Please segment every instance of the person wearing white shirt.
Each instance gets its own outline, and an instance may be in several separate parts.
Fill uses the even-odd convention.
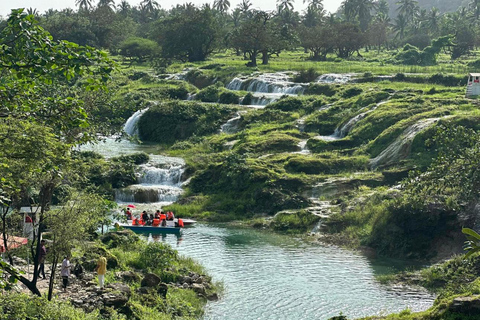
[[[62,262],[61,269],[61,274],[63,281],[63,288],[65,292],[69,281],[71,265],[69,260],[69,256],[67,255]]]

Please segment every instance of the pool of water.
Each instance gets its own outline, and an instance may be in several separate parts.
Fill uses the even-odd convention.
[[[198,224],[193,227],[185,228],[182,237],[171,235],[153,238],[149,235],[149,241],[164,241],[170,244],[183,255],[193,258],[203,265],[215,281],[222,281],[225,289],[219,301],[208,302],[204,319],[252,320],[257,319],[325,319],[342,313],[350,318],[374,315],[382,315],[403,310],[407,308],[413,311],[427,310],[432,305],[434,297],[423,290],[382,285],[375,279],[375,275],[403,267],[406,264],[384,260],[372,261],[358,253],[331,246],[313,244],[296,238],[249,229],[232,227],[216,224]]]

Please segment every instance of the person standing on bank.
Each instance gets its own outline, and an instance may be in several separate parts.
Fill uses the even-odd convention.
[[[40,245],[41,243],[39,258],[39,263],[38,276],[39,278],[41,274],[43,277],[43,279],[46,279],[45,272],[45,265],[44,265],[47,252],[45,245],[45,240],[41,240]]]
[[[100,289],[103,289],[104,287],[105,275],[106,273],[107,261],[105,257],[101,256],[98,261],[97,264],[96,270],[98,275],[98,278]]]
[[[69,282],[70,273],[71,265],[69,259],[69,255],[67,255],[62,262],[61,270],[61,274],[63,281],[63,286],[64,292],[65,292]]]

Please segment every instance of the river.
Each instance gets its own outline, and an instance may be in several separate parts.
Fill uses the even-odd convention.
[[[407,308],[413,311],[422,311],[432,306],[433,297],[424,291],[383,285],[375,279],[375,275],[390,271],[400,265],[391,261],[383,260],[372,261],[358,253],[332,246],[311,243],[301,239],[247,228],[233,227],[221,224],[211,224],[199,223],[192,227],[185,228],[182,236],[168,235],[153,239],[150,234],[149,240],[165,241],[185,256],[191,257],[202,264],[215,281],[223,281],[224,291],[219,301],[208,302],[204,319],[252,320],[257,319],[326,319],[342,313],[350,318],[386,314],[403,310]]]

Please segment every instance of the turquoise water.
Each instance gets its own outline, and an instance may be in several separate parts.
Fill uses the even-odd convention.
[[[223,282],[225,290],[219,301],[208,302],[204,319],[252,320],[257,319],[325,319],[342,313],[350,318],[398,312],[407,308],[416,311],[427,310],[432,304],[434,298],[424,291],[383,285],[375,280],[374,275],[391,268],[398,268],[398,263],[390,262],[385,260],[372,262],[360,254],[336,247],[309,243],[295,238],[248,229],[228,227],[215,224],[198,224],[193,227],[185,228],[181,238],[171,235],[153,238],[149,240],[164,241],[170,244],[182,254],[193,258],[203,265],[214,280]]]

